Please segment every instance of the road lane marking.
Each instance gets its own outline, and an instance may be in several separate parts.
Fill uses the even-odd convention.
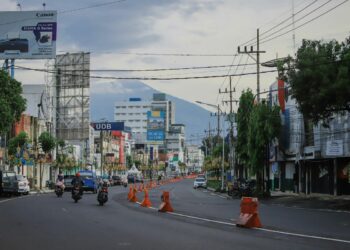
[[[350,240],[346,240],[334,238],[311,235],[295,233],[288,232],[263,228],[251,228],[257,230],[271,233],[280,234],[298,237],[304,238],[308,238],[322,240],[332,241],[337,242],[350,244]],[[219,224],[231,226],[237,226],[237,224],[233,223],[215,220],[199,217],[184,214],[173,212],[165,212],[167,213],[176,216],[187,218],[204,221]],[[153,210],[159,210],[153,207],[148,207]],[[136,203],[140,204],[142,203],[138,202]]]
[[[313,235],[302,234],[286,232],[282,231],[274,230],[263,228],[253,228],[256,230],[268,232],[280,234],[287,235],[295,236],[299,237],[308,238],[324,240],[331,241],[340,242],[350,244],[350,240],[345,240],[333,238],[317,236]]]
[[[14,199],[16,198],[11,198],[13,199],[9,199],[1,200],[0,203],[3,203]]]
[[[232,226],[236,226],[236,224],[227,222],[213,220],[199,217],[187,215],[182,214],[173,212],[166,212],[172,215],[183,217],[199,220],[205,221],[207,222],[211,222],[219,224],[229,225]]]

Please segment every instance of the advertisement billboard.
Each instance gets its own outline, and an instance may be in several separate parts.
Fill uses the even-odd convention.
[[[162,111],[148,111],[147,114],[147,141],[160,142],[164,141],[165,137],[165,113]]]
[[[57,26],[57,11],[0,11],[0,59],[50,59],[55,58],[56,54]]]

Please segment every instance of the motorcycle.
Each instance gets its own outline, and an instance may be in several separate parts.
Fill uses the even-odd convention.
[[[103,185],[101,189],[100,189],[98,193],[97,198],[98,201],[100,206],[103,206],[108,200],[108,189],[107,185]]]
[[[62,186],[56,185],[55,188],[55,192],[57,196],[58,197],[62,197],[63,193],[63,189]]]
[[[75,203],[79,202],[77,201],[80,200],[82,195],[80,189],[81,188],[77,185],[76,184],[73,188],[72,193],[72,198],[75,202]]]

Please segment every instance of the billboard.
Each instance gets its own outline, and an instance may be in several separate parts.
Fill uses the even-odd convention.
[[[164,141],[165,137],[165,113],[162,111],[148,111],[147,114],[147,141],[160,142]]]
[[[50,59],[55,58],[56,54],[57,26],[57,11],[0,11],[0,59]]]

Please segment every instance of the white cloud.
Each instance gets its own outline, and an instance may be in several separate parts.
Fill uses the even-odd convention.
[[[97,12],[105,11],[107,17],[102,20],[89,20],[102,23],[108,21],[108,30],[100,32],[106,35],[105,39],[119,42],[122,47],[119,51],[167,53],[181,53],[220,54],[236,53],[238,45],[256,36],[256,28],[261,26],[261,33],[291,15],[291,1],[265,0],[244,1],[220,0],[179,0],[160,5],[155,1],[154,6],[146,6],[151,9],[143,16],[137,16],[130,27],[121,26],[128,23],[104,8],[97,8],[89,10]],[[103,54],[92,50],[91,59],[91,69],[108,68],[131,69],[181,67],[231,64],[232,57],[168,57],[152,56],[144,57],[111,53]],[[228,81],[221,78],[173,81],[144,81],[149,85],[161,91],[193,102],[199,100],[214,104],[221,103],[222,98],[226,100],[228,96],[218,95],[218,88],[228,88]],[[348,25],[350,21],[350,3],[346,3],[341,7],[305,26],[296,30],[296,41],[299,45],[302,38],[313,39],[334,39],[342,40],[349,35],[350,29]],[[75,30],[69,31],[70,24],[75,27],[84,26],[89,33],[89,44],[96,39],[94,30],[86,28],[84,22],[74,22],[75,17],[66,15],[70,18],[60,18],[62,33],[58,37],[58,50],[75,52],[87,47],[86,42],[78,37],[74,40]],[[261,49],[267,52],[261,56],[261,61],[266,61],[277,57],[282,57],[293,53],[292,42],[292,34],[290,33],[278,39],[261,45]],[[195,71],[138,73],[118,74],[110,72],[96,73],[91,74],[114,76],[171,76],[175,77],[206,74],[210,75],[224,74],[228,71],[210,70]],[[239,98],[241,91],[249,86],[255,93],[256,87],[256,76],[242,76],[237,84],[239,77],[233,77],[233,85],[237,85],[235,98]],[[110,87],[104,88],[97,85],[103,82],[110,82],[110,80],[99,80],[91,79],[92,91],[111,91],[115,93],[128,93],[128,89],[125,85],[117,81]],[[16,71],[16,75],[23,83],[45,83],[45,78],[42,73]],[[275,80],[276,74],[261,75],[261,91],[267,88]],[[299,22],[296,26],[314,17],[342,1],[337,0]],[[45,61],[17,61],[18,65],[30,65],[34,67],[44,67]],[[312,1],[296,0],[296,12]],[[3,10],[15,10],[14,1],[6,1]],[[119,6],[124,8],[123,12],[135,10],[135,5],[125,5]],[[116,51],[116,48],[102,47],[100,51]],[[230,73],[242,73],[242,68],[237,69],[233,67]],[[246,72],[255,72],[255,66],[246,67]],[[246,63],[247,56],[243,54],[240,63]],[[310,10],[327,1],[323,0],[310,8]],[[80,6],[84,6],[84,1],[76,1]],[[66,4],[60,9],[70,9]],[[241,55],[233,63],[238,64]],[[135,30],[139,32],[139,36],[135,36]],[[295,18],[305,15],[306,11]],[[82,11],[79,15],[87,14]],[[103,24],[97,26],[103,28]],[[138,10],[137,14],[143,13]],[[125,48],[129,42],[130,46]],[[250,58],[249,63],[253,62]]]

